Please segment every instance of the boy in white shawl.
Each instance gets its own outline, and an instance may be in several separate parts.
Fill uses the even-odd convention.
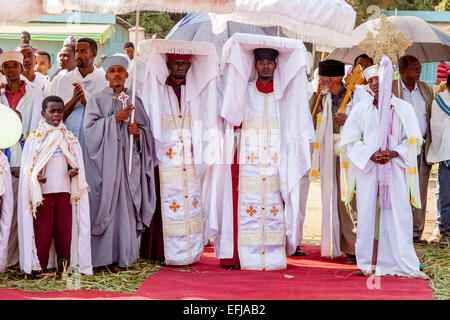
[[[20,256],[20,265],[22,270],[27,273],[35,271],[41,271],[58,266],[59,271],[65,271],[65,266],[70,266],[72,271],[79,271],[85,274],[92,274],[90,243],[90,223],[88,197],[88,186],[85,179],[83,158],[80,145],[76,137],[72,132],[68,131],[63,123],[64,103],[62,99],[56,96],[49,96],[42,102],[42,114],[44,118],[40,121],[39,128],[32,133],[25,144],[22,157],[19,187],[18,221]],[[53,237],[58,261],[57,265],[54,260],[55,256],[51,245]]]

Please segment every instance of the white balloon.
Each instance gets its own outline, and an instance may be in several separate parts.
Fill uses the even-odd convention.
[[[15,111],[4,105],[0,103],[0,149],[5,149],[10,147],[16,144],[20,138],[22,133],[22,123],[19,117]]]

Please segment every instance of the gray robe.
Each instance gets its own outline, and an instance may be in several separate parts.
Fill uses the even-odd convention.
[[[84,145],[83,150],[87,181],[90,188],[89,196],[91,217],[91,231],[92,263],[94,267],[118,263],[120,267],[125,267],[134,262],[138,256],[138,242],[137,238],[143,230],[145,226],[149,226],[155,209],[156,195],[154,177],[154,141],[149,125],[149,121],[140,99],[136,97],[135,110],[136,120],[140,129],[139,143],[134,141],[132,176],[128,176],[129,151],[130,146],[127,122],[116,122],[115,114],[122,109],[122,104],[117,98],[118,94],[114,94],[112,88],[107,87],[88,98],[84,119]],[[127,106],[131,104],[131,95],[130,91],[125,91],[130,97],[127,102]]]

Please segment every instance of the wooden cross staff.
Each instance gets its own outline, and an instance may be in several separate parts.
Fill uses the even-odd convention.
[[[360,85],[364,83],[365,78],[364,80],[363,71],[361,65],[358,64],[352,71],[345,79],[345,82],[347,90],[341,105],[337,112],[338,113],[345,113],[345,108],[349,100],[351,95],[354,91],[356,89],[356,85]]]

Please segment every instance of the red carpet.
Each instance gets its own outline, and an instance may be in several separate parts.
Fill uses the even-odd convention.
[[[366,285],[368,277],[360,277],[355,274],[356,266],[345,265],[345,258],[339,258],[332,261],[320,257],[319,246],[306,246],[301,248],[309,255],[302,257],[289,257],[287,270],[271,271],[255,271],[227,270],[222,268],[214,257],[213,248],[206,248],[201,260],[195,264],[190,270],[165,267],[157,273],[152,275],[144,282],[136,293],[137,296],[155,299],[197,299],[220,300],[324,300],[379,300],[383,299],[394,300],[406,300],[412,299],[429,300],[434,298],[428,281],[393,277],[380,279],[380,289],[369,290]]]
[[[0,289],[0,300],[15,300],[24,299],[41,300],[54,299],[69,300],[86,299],[119,299],[123,300],[148,299],[176,300],[183,299],[234,300],[387,300],[434,300],[428,281],[421,280],[389,277],[380,278],[379,289],[370,290],[367,286],[368,277],[360,277],[355,274],[356,266],[345,265],[345,258],[339,258],[332,261],[320,257],[319,246],[306,246],[301,248],[309,255],[305,257],[289,257],[287,270],[271,271],[255,271],[227,270],[222,268],[214,256],[213,248],[206,248],[201,260],[188,269],[174,268],[165,267],[148,278],[134,295],[109,292],[79,290],[58,292],[39,293],[8,289]]]

